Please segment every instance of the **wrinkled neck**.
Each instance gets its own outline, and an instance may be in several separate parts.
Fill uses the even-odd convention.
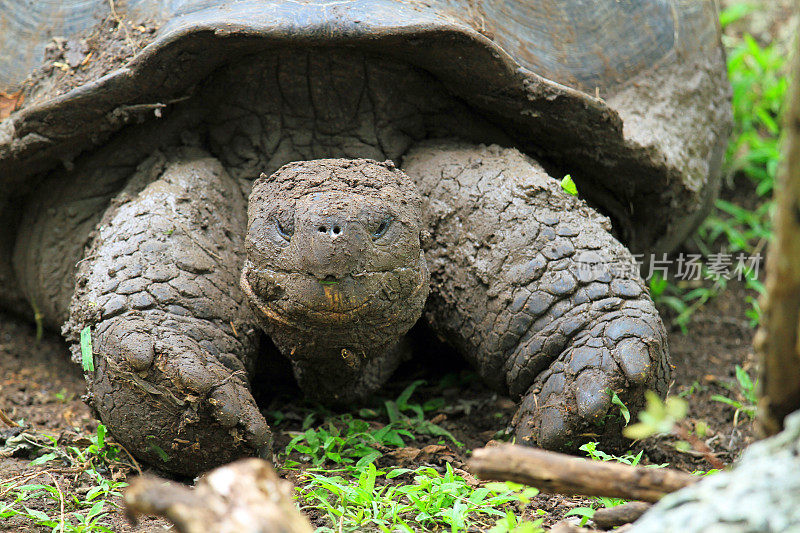
[[[332,342],[323,335],[309,337],[295,345],[292,350],[284,351],[291,361],[296,380],[308,398],[327,404],[335,404],[347,402],[365,397],[380,387],[397,367],[403,358],[402,339],[396,339],[378,346],[356,347],[338,342]]]

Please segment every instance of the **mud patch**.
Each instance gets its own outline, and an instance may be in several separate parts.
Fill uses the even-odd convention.
[[[154,40],[157,27],[155,23],[147,20],[135,22],[119,16],[110,15],[92,29],[67,38],[55,36],[46,47],[43,64],[22,83],[25,98],[23,107],[43,102],[64,94],[75,88],[98,79],[107,74],[124,66],[142,49]]]

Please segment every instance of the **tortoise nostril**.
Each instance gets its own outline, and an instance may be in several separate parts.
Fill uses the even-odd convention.
[[[327,228],[324,226],[319,226],[318,231],[321,233],[325,233],[327,232]]]
[[[338,226],[334,226],[332,231],[334,235],[337,235],[341,233],[341,228]]]

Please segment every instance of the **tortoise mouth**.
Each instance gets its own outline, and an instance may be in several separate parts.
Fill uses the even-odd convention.
[[[384,271],[370,271],[338,277],[329,275],[321,279],[308,273],[297,271],[284,271],[268,268],[256,268],[248,262],[242,270],[240,285],[254,311],[270,321],[295,327],[303,325],[310,327],[349,327],[391,323],[402,314],[401,309],[408,298],[427,290],[427,279],[418,266],[397,268]]]

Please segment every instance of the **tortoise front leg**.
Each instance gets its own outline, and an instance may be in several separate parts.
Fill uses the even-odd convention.
[[[200,150],[186,148],[145,163],[108,209],[78,270],[77,285],[65,331],[79,357],[78,343],[81,331],[88,327],[92,334],[95,370],[86,372],[93,407],[118,440],[137,456],[170,471],[191,475],[242,456],[267,451],[271,434],[249,390],[248,368],[257,347],[257,331],[238,284],[246,222],[246,200],[238,186],[217,161]]]
[[[628,250],[611,236],[609,221],[566,192],[534,161],[513,149],[435,142],[415,147],[404,160],[403,169],[416,181],[428,203],[427,215],[431,238],[425,249],[433,286],[426,313],[434,328],[454,343],[488,382],[522,400],[513,422],[519,442],[550,448],[576,448],[581,433],[619,433],[619,425],[610,414],[612,390],[635,412],[642,404],[645,389],[665,393],[670,372],[665,331]]]

